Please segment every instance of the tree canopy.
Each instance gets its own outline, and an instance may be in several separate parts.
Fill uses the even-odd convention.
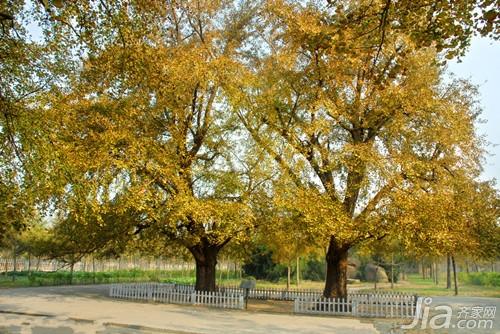
[[[356,244],[372,238],[378,239],[398,231],[400,217],[393,212],[407,201],[414,201],[420,190],[427,192],[439,189],[457,174],[477,175],[482,148],[473,128],[479,111],[475,103],[475,88],[466,82],[458,80],[448,84],[443,83],[442,58],[456,55],[468,41],[471,29],[462,26],[469,19],[466,11],[453,22],[465,21],[445,27],[438,33],[432,32],[436,19],[450,20],[457,7],[423,6],[415,12],[411,4],[404,2],[332,2],[328,5],[312,4],[302,6],[293,2],[276,1],[268,4],[269,13],[266,18],[272,28],[267,30],[264,39],[269,51],[260,61],[256,70],[250,69],[248,75],[254,78],[252,88],[238,101],[240,118],[256,141],[264,147],[294,184],[289,206],[296,210],[304,223],[321,230],[329,244],[327,282],[324,296],[346,296],[346,281],[347,251]]]
[[[77,2],[39,1],[0,8],[1,31],[0,98],[2,117],[0,125],[0,191],[2,232],[17,227],[34,208],[53,211],[59,220],[53,230],[61,232],[60,249],[78,249],[82,254],[101,248],[120,253],[133,238],[161,240],[158,235],[189,250],[197,264],[197,289],[215,290],[215,268],[219,252],[230,242],[248,239],[257,226],[276,235],[275,242],[289,253],[305,251],[310,242],[328,248],[325,296],[346,297],[347,251],[358,244],[400,234],[401,244],[446,253],[461,241],[457,231],[465,228],[473,236],[466,241],[478,249],[478,240],[498,230],[498,194],[488,185],[477,182],[484,147],[474,128],[479,112],[475,87],[463,80],[445,80],[445,60],[464,55],[474,33],[498,39],[498,9],[493,1],[399,1],[395,0],[357,1],[203,1],[86,0]],[[27,36],[26,25],[35,24],[41,31],[42,39],[36,42]],[[424,231],[417,242],[408,236]],[[448,208],[436,215],[437,208]]]

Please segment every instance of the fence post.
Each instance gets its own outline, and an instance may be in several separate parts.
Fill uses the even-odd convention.
[[[197,298],[196,293],[196,291],[193,291],[191,294],[191,304],[195,305],[196,303],[196,296]]]
[[[421,319],[422,317],[422,309],[423,297],[419,297],[415,296],[416,298],[415,316],[417,319]]]
[[[238,305],[239,303],[238,308],[240,309],[244,309],[245,305],[245,301],[243,295],[239,295],[238,298]]]

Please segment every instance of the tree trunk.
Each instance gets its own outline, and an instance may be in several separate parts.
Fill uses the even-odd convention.
[[[422,277],[425,281],[426,277],[426,269],[423,258],[421,261],[422,275]]]
[[[69,284],[72,285],[73,283],[73,279],[74,267],[75,263],[76,262],[72,261],[70,267],[70,273]]]
[[[457,295],[458,295],[458,287],[457,280],[456,267],[455,260],[454,256],[451,257],[452,263],[453,272],[454,280],[454,286],[455,290],[454,294]]]
[[[296,262],[296,285],[298,289],[300,282],[300,257],[297,257]]]
[[[434,267],[435,283],[437,285],[439,285],[439,273],[438,264],[439,266],[438,262],[434,262]]]
[[[448,253],[447,258],[447,270],[446,283],[446,287],[447,289],[451,289],[451,257]]]
[[[391,257],[391,289],[394,289],[394,255],[392,252]]]
[[[28,253],[28,276],[31,276],[31,255],[32,254]]]
[[[18,252],[14,251],[13,258],[13,266],[12,281],[14,281],[16,280],[17,268],[17,253]]]
[[[195,289],[198,291],[216,291],[216,274],[217,256],[220,249],[218,246],[208,245],[203,245],[199,244],[188,248],[195,260],[196,264],[196,278]]]
[[[287,292],[290,288],[291,272],[291,267],[289,262],[288,261],[287,270],[287,281],[286,286]]]
[[[333,297],[338,298],[347,298],[347,278],[348,256],[349,245],[340,245],[332,235],[326,256],[326,265],[327,263],[326,278],[324,292],[324,297],[329,298]]]
[[[92,257],[92,271],[93,275],[92,276],[93,284],[97,283],[96,282],[96,272],[95,259],[93,255]]]

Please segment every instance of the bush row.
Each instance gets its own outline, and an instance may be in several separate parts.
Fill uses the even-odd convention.
[[[135,270],[120,270],[105,272],[73,272],[73,276],[70,271],[42,272],[31,272],[23,271],[15,273],[11,272],[0,275],[0,285],[18,286],[37,286],[58,285],[75,284],[73,285],[94,284],[119,283],[136,282],[167,282],[187,284],[193,283],[195,279],[195,275],[194,270],[182,271],[150,271],[134,269]],[[234,279],[235,273],[231,271],[223,274],[225,278]]]
[[[468,284],[483,286],[496,287],[500,287],[500,273],[496,272],[486,272],[468,273],[464,273],[462,272],[458,274],[459,281],[463,283]]]

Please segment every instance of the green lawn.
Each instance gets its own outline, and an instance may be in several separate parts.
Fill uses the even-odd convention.
[[[446,289],[446,284],[443,279],[437,286],[431,279],[422,279],[420,275],[409,275],[407,281],[396,283],[394,289],[390,289],[390,283],[377,283],[378,291],[394,291],[420,295],[421,296],[450,296],[454,295],[454,289]],[[467,284],[459,282],[459,296],[493,297],[500,298],[500,287],[481,286],[477,285]],[[258,280],[256,286],[263,288],[278,288],[282,289],[286,288],[286,281],[274,282],[262,281]],[[302,289],[315,289],[322,290],[324,286],[324,282],[302,281],[299,287]],[[348,287],[358,289],[364,291],[374,291],[374,283],[363,282],[361,283],[347,285]],[[229,284],[238,285],[240,280],[224,281],[223,284]],[[296,288],[296,284],[292,284],[290,288]]]
[[[409,275],[407,281],[401,282],[396,285],[393,291],[403,292],[425,296],[454,296],[454,291],[452,284],[452,289],[446,289],[446,282],[443,278],[437,286],[431,279],[424,279],[419,275]],[[459,291],[459,295],[464,296],[487,297],[493,297],[500,298],[500,287],[484,286],[475,285],[459,282],[458,286]],[[382,286],[378,290],[386,291],[390,291],[390,284],[384,283],[386,284],[378,284]],[[373,291],[373,283],[367,284],[367,283],[362,284],[366,287],[368,291]]]

